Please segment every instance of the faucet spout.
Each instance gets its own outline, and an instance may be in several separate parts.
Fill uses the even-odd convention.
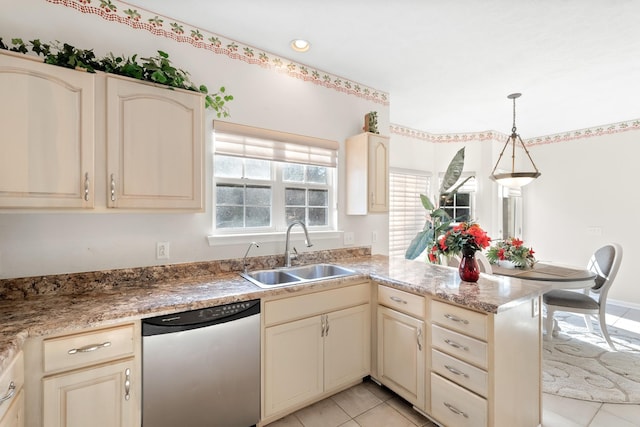
[[[246,261],[246,259],[250,250],[252,247],[253,246],[259,248],[259,244],[255,242],[250,242],[250,243],[244,256],[243,261],[243,271],[244,273],[248,273],[248,268],[249,264]]]
[[[298,254],[292,254],[290,250],[290,233],[291,229],[294,225],[299,224],[303,228],[305,235],[305,242],[308,248],[309,247],[313,246],[310,239],[306,225],[301,220],[295,220],[289,224],[286,233],[285,247],[284,260],[284,267],[291,267],[291,260],[295,258]]]

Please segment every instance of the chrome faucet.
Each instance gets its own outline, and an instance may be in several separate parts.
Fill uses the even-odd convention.
[[[292,227],[297,224],[301,225],[304,231],[305,235],[305,242],[308,248],[314,245],[311,243],[306,225],[300,220],[294,220],[288,227],[286,233],[286,237],[284,259],[284,267],[291,267],[291,260],[297,258],[297,252],[294,246],[293,250],[294,254],[293,255],[289,249],[290,245],[290,232]]]
[[[246,262],[246,259],[249,252],[253,245],[254,246],[258,248],[259,248],[259,244],[255,242],[251,242],[248,247],[243,259],[243,271],[245,274],[248,273],[248,269],[249,263]]]

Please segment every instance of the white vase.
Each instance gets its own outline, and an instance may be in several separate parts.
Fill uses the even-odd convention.
[[[507,260],[506,260],[498,260],[498,266],[499,266],[503,268],[514,269],[518,267],[511,261]]]

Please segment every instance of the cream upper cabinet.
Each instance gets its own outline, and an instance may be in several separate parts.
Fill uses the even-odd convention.
[[[348,215],[365,215],[369,213],[383,213],[389,211],[389,137],[371,133],[362,133],[346,139],[346,171],[347,193],[346,202]]]
[[[377,379],[383,384],[388,387],[420,409],[425,410],[425,388],[426,380],[425,375],[427,343],[424,316],[424,297],[415,295],[383,286],[378,286],[377,331]]]
[[[95,141],[94,120],[94,74],[64,68],[43,63],[41,59],[32,59],[24,55],[0,52],[0,127],[2,133],[0,143],[0,208],[90,208],[94,206],[94,145]]]
[[[349,386],[365,377],[370,372],[370,283],[365,283],[348,287],[264,302],[263,373],[263,411],[262,422],[270,422],[312,402]]]
[[[9,364],[7,368],[0,377],[0,427],[22,427],[25,425],[24,420],[24,413],[25,409],[23,388],[24,380],[24,363],[23,354],[21,351]]]
[[[162,87],[115,76],[107,76],[107,205],[112,208],[203,210],[203,126],[204,100],[202,95],[196,92]]]

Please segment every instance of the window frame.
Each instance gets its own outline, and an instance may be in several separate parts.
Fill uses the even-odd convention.
[[[286,219],[285,188],[297,188],[308,190],[327,190],[327,225],[306,225],[310,232],[337,233],[337,184],[337,152],[339,146],[337,142],[279,132],[223,122],[214,121],[214,147],[212,155],[212,207],[210,245],[214,237],[225,236],[245,237],[274,235],[286,231],[288,225]],[[246,227],[220,228],[216,227],[217,203],[217,184],[271,186],[270,226],[261,227]],[[238,177],[216,177],[215,163],[217,154],[239,158],[251,158],[270,161],[271,179],[267,180]],[[284,164],[300,164],[327,168],[327,184],[308,182],[283,181]],[[216,152],[216,128],[222,129],[221,132],[231,132],[231,144],[227,144],[226,150],[235,151],[235,155]],[[256,154],[242,156],[242,144],[235,141],[246,141],[249,152],[254,144],[257,149]],[[294,161],[288,162],[282,160],[288,152],[288,148],[292,150]],[[275,159],[267,159],[264,154],[270,152],[264,147],[272,147]],[[308,215],[308,197],[305,197],[305,220]],[[304,159],[310,159],[311,163],[306,163]]]

